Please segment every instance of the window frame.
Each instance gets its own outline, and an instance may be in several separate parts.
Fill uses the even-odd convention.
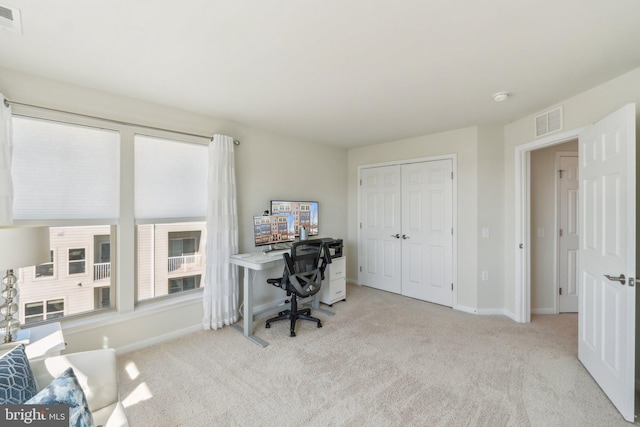
[[[136,220],[134,214],[134,191],[133,187],[134,165],[134,136],[138,134],[208,146],[210,138],[178,133],[105,119],[24,105],[14,105],[12,115],[40,120],[50,120],[72,125],[86,126],[119,132],[120,156],[120,213],[117,218],[98,220],[79,219],[71,220],[58,219],[42,221],[26,220],[14,220],[15,225],[77,226],[96,225],[109,225],[111,238],[111,308],[66,315],[60,319],[55,319],[74,329],[85,330],[103,326],[105,322],[138,317],[137,312],[165,312],[174,308],[200,300],[204,285],[194,290],[141,301],[137,300],[137,274],[138,262],[136,258],[137,237],[136,226],[142,224],[177,222],[204,221],[206,218],[181,218]],[[57,278],[61,273],[59,268],[55,268]],[[56,252],[56,260],[61,255]]]

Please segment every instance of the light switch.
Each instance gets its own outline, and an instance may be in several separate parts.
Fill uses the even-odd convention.
[[[544,237],[544,228],[540,227],[538,227],[537,230],[537,237],[541,238]]]
[[[482,271],[481,273],[481,277],[482,281],[488,281],[489,279],[489,271]]]
[[[482,237],[484,238],[488,238],[490,234],[489,232],[489,228],[487,227],[483,227],[482,230]]]

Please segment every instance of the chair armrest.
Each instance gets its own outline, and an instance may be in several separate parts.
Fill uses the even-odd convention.
[[[37,381],[39,390],[45,387],[62,373],[67,367],[72,367],[85,394],[90,408],[92,412],[118,402],[117,366],[115,349],[101,349],[56,356],[32,361],[31,366]]]

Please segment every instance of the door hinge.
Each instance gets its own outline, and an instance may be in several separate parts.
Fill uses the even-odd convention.
[[[362,266],[359,266],[359,271],[362,272]]]
[[[451,230],[451,234],[453,237],[454,232],[452,227]]]
[[[451,289],[453,292],[453,283],[451,283]]]
[[[362,229],[362,225],[361,221],[359,225],[360,229]]]
[[[359,185],[362,186],[362,179],[359,180]]]
[[[454,177],[454,173],[452,172],[451,172],[451,177],[452,181]]]
[[[562,295],[562,288],[559,288],[559,295]]]
[[[563,178],[563,174],[564,170],[560,170],[558,171],[559,173],[559,178],[561,179]]]
[[[559,236],[562,237],[563,235],[563,231],[561,228],[559,231]]]

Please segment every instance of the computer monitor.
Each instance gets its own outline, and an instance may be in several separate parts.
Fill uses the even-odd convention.
[[[254,238],[255,246],[268,246],[280,243],[290,243],[295,241],[294,224],[293,215],[287,214],[279,214],[275,215],[253,216]]]
[[[293,215],[294,227],[294,233],[297,238],[300,234],[299,230],[303,227],[306,228],[309,236],[317,235],[319,232],[318,209],[318,201],[299,201],[271,200],[271,215],[284,214],[289,214]]]

